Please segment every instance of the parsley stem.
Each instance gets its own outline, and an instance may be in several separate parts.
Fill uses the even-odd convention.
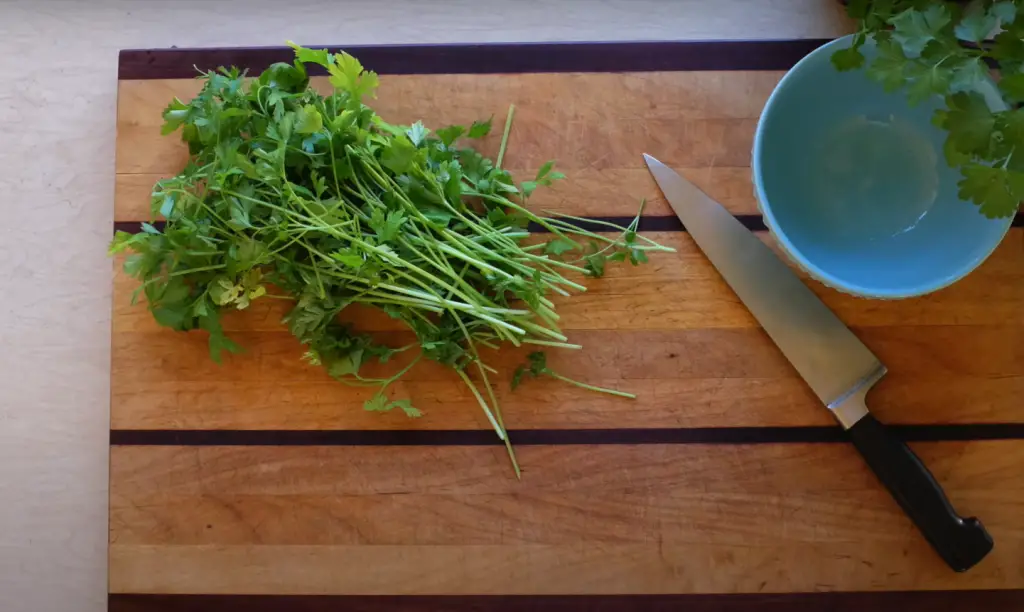
[[[545,369],[544,373],[551,377],[561,381],[584,389],[616,396],[632,399],[636,399],[636,395],[632,393],[606,388],[596,386],[577,381],[554,372],[549,369]]]
[[[582,345],[574,344],[563,342],[556,342],[537,339],[528,338],[521,341],[525,344],[537,345],[544,346],[567,349],[578,350],[583,349]]]
[[[500,440],[505,441],[507,437],[503,428],[497,422],[490,408],[487,403],[481,395],[476,387],[462,369],[456,369],[458,375],[467,386],[483,410],[488,420],[497,434]]]
[[[1002,169],[1006,169],[1014,154],[1016,149],[1015,145],[1006,157],[1001,167]]]
[[[215,264],[206,266],[191,268],[183,270],[177,270],[168,274],[169,277],[176,277],[198,272],[217,270],[225,268],[227,264]]]
[[[178,270],[168,273],[167,277],[177,277],[187,275],[192,273],[216,270],[222,269],[226,267],[226,264],[217,264],[214,265]],[[135,290],[136,294],[145,288],[153,284],[165,280],[160,276],[156,276],[146,280]]]
[[[378,394],[383,394],[388,386],[400,378],[420,362],[423,356],[422,353],[415,356],[411,362],[392,376],[384,380],[383,384],[381,384]]]
[[[541,335],[547,336],[556,340],[564,342],[568,338],[558,332],[549,329],[528,321],[522,323],[523,327]]]
[[[521,261],[525,259],[528,260],[540,262],[544,262],[549,265],[567,269],[582,274],[586,274],[586,269],[563,261],[552,259],[547,256],[540,256],[529,253],[522,253],[517,259]],[[581,290],[585,290],[584,286],[576,284]]]
[[[562,284],[571,288],[579,292],[586,292],[587,288],[585,286],[553,273],[547,272],[542,272],[541,277],[552,283]],[[555,285],[553,284],[548,286],[553,290],[560,293],[564,296],[568,297],[568,293],[561,290]],[[541,264],[545,262],[535,262]]]
[[[508,279],[513,279],[512,275],[500,269],[479,260],[474,259],[463,252],[453,248],[443,243],[438,243],[437,248],[453,256],[481,269],[488,271]]]
[[[495,168],[501,168],[505,153],[515,110],[514,104],[510,104],[499,149],[497,155],[495,163]]]
[[[435,305],[429,303],[419,302],[412,300],[391,298],[377,295],[370,293],[365,301],[374,304],[387,304],[405,306],[411,306],[434,313],[442,313],[443,309]]]
[[[540,225],[557,236],[563,238],[578,247],[580,245],[563,234],[561,230],[549,223],[550,219],[543,218],[536,215],[524,207],[506,198],[477,191],[471,191],[466,194],[499,204],[517,211],[526,215],[528,219]]]
[[[467,328],[460,318],[455,318],[462,332],[479,371],[493,409],[497,424],[504,436],[499,435],[505,445],[517,478],[521,478],[521,472],[512,446],[507,433],[498,401],[487,376],[488,367],[482,361]],[[480,395],[471,387],[479,401]],[[464,380],[469,381],[468,376]],[[464,374],[462,370],[458,371]]]

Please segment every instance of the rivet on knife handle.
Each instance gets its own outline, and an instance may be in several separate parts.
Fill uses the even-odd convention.
[[[863,399],[872,386],[885,374],[885,367],[871,352],[772,251],[719,204],[652,156],[643,156],[660,189],[690,235],[816,395],[848,432],[853,442],[871,468],[940,556],[956,571],[964,571],[980,561],[993,547],[992,538],[976,518],[959,518],[931,473],[906,445],[869,414]]]

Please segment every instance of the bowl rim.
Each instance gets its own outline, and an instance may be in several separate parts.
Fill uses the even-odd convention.
[[[831,52],[838,47],[847,47],[856,34],[850,34],[833,40],[817,48],[802,58],[780,79],[767,100],[759,116],[753,142],[751,166],[757,204],[767,227],[788,257],[814,279],[828,286],[859,297],[893,299],[916,297],[934,292],[954,284],[982,265],[1003,241],[1013,223],[1014,216],[1007,217],[1003,222],[1003,228],[991,245],[976,261],[966,263],[955,273],[903,290],[882,289],[862,286],[842,280],[815,265],[797,249],[782,230],[772,211],[762,181],[763,136],[765,120],[781,92],[801,67],[814,61],[822,54]]]

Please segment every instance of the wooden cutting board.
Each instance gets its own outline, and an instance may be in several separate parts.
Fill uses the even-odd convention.
[[[337,609],[360,602],[398,609],[486,609],[522,603],[526,609],[662,602],[667,606],[835,605],[836,595],[699,595],[815,592],[977,590],[973,594],[847,595],[868,606],[986,601],[1007,610],[1021,601],[1024,585],[1024,231],[1019,222],[988,262],[956,286],[924,298],[889,302],[860,300],[809,284],[891,369],[869,400],[879,418],[898,425],[963,514],[979,516],[997,541],[993,553],[969,573],[953,574],[934,554],[864,464],[820,405],[682,229],[643,166],[641,153],[649,151],[707,191],[768,241],[751,190],[749,158],[757,116],[784,71],[821,41],[770,42],[378,47],[351,50],[382,75],[377,111],[389,121],[438,127],[494,115],[500,125],[511,102],[517,106],[505,165],[525,177],[553,157],[569,179],[535,198],[534,206],[589,217],[627,218],[647,198],[643,230],[679,251],[638,268],[615,267],[586,293],[559,303],[565,330],[585,350],[551,354],[556,369],[576,378],[637,393],[636,402],[604,397],[554,382],[533,382],[500,398],[524,472],[520,483],[471,395],[451,373],[433,364],[416,368],[399,386],[427,413],[419,420],[361,410],[366,391],[344,387],[298,359],[302,350],[279,322],[283,309],[265,300],[226,319],[225,329],[248,350],[218,367],[209,361],[203,333],[180,334],[158,328],[144,307],[129,304],[134,281],[115,271],[112,343],[110,554],[111,606],[122,610]],[[155,180],[179,172],[188,154],[176,137],[160,137],[161,111],[174,95],[186,100],[199,90],[194,69],[233,64],[256,72],[291,53],[288,49],[122,51],[118,97],[115,226],[131,230],[148,217],[148,194]],[[354,319],[365,330],[402,334],[387,318],[364,313]],[[489,599],[505,594],[588,596],[592,599]],[[663,594],[662,599],[599,599],[611,595]],[[376,595],[438,596],[406,600],[349,598]],[[493,362],[507,370],[522,357],[514,352]],[[499,133],[481,146],[493,155]]]

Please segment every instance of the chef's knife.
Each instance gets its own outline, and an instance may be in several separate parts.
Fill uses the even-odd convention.
[[[977,519],[958,516],[935,479],[911,449],[869,413],[864,400],[868,391],[886,372],[885,367],[855,335],[803,283],[788,265],[717,202],[653,157],[645,154],[645,160],[662,192],[690,235],[790,362],[850,436],[853,443],[880,480],[942,558],[956,571],[965,571],[983,559],[993,547],[993,539]]]

